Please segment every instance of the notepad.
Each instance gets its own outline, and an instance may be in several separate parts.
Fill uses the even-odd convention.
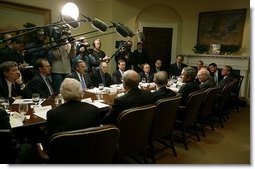
[[[47,112],[52,109],[52,107],[50,104],[49,106],[37,107],[34,108],[34,112],[36,113],[33,113],[37,116],[42,118],[46,120],[47,118]]]

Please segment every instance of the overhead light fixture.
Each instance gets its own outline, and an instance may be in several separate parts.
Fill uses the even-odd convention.
[[[72,3],[73,2],[69,2],[67,3],[66,3],[63,7],[61,12],[63,21],[65,22],[73,28],[78,28],[79,26],[79,22],[77,22],[77,21],[79,14],[79,10],[76,4]]]

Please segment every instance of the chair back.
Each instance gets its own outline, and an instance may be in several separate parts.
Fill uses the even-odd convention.
[[[212,115],[212,110],[214,105],[217,98],[217,94],[219,94],[221,89],[220,87],[211,87],[213,88],[209,88],[204,92],[206,92],[205,99],[201,106],[202,106],[201,109],[201,114],[202,118],[208,117],[211,113]]]
[[[147,105],[145,106],[141,106],[125,110],[120,113],[117,119],[117,126],[119,127],[120,131],[119,148],[117,152],[117,156],[121,158],[122,157],[130,155],[136,153],[144,151],[147,147],[148,143],[149,134],[153,119],[155,110],[156,109],[156,105]]]
[[[52,135],[49,141],[49,154],[50,162],[54,163],[63,164],[65,163],[70,164],[99,164],[112,163],[113,158],[117,148],[117,145],[120,133],[118,128],[113,125],[100,125],[102,126],[88,128],[84,129],[64,132],[54,133],[56,134]]]
[[[189,94],[187,98],[187,103],[186,110],[183,121],[183,127],[187,127],[191,125],[197,121],[197,117],[201,104],[205,98],[206,92],[203,90],[198,90],[200,91],[195,91]]]
[[[168,135],[173,131],[177,113],[178,106],[180,105],[181,97],[179,96],[173,96],[175,97],[170,97],[161,99],[156,102],[156,109],[153,122],[151,133],[151,139],[154,140]]]

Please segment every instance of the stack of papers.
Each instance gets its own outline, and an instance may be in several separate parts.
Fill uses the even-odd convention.
[[[100,102],[104,100],[96,100],[93,102],[91,98],[85,98],[87,99],[82,99],[81,102],[85,102],[93,105],[99,108],[106,108],[110,106],[107,104],[102,103]]]
[[[50,104],[49,106],[37,107],[34,108],[34,112],[36,112],[34,114],[38,116],[39,117],[40,117],[46,120],[47,118],[47,112],[52,109],[52,107]]]
[[[33,104],[33,103],[32,99],[14,99],[16,100],[12,103],[15,104],[23,104],[21,103]],[[39,106],[40,105],[46,100],[43,98],[41,98],[39,102]]]

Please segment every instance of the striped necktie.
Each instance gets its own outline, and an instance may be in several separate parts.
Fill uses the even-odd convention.
[[[85,90],[86,89],[86,85],[82,74],[80,74],[81,81],[82,89]]]

